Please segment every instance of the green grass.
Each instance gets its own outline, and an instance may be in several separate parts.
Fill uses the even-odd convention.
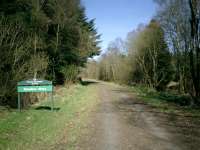
[[[188,115],[200,117],[200,109],[189,106],[190,100],[191,100],[189,96],[185,95],[179,95],[175,93],[165,92],[158,92],[155,90],[147,87],[141,86],[135,86],[129,88],[135,93],[136,93],[139,99],[144,102],[155,108],[156,108],[162,112],[171,113],[183,113]]]
[[[61,87],[56,93],[55,98],[55,107],[60,108],[60,110],[52,112],[49,110],[36,110],[35,107],[42,106],[49,106],[51,103],[48,101],[44,101],[28,109],[24,110],[20,113],[16,110],[6,111],[0,111],[0,149],[23,150],[27,150],[38,149],[36,150],[45,149],[56,149],[56,147],[62,145],[64,149],[73,149],[76,142],[80,135],[81,128],[83,127],[86,122],[89,112],[96,103],[98,99],[95,85],[87,86],[76,85],[70,88]]]

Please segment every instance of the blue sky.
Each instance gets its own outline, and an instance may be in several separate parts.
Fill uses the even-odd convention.
[[[86,10],[86,14],[89,19],[91,19],[95,18],[96,20],[96,26],[98,30],[98,33],[102,34],[101,40],[102,40],[101,46],[104,51],[107,47],[110,41],[112,41],[118,37],[125,39],[128,32],[132,31],[132,30],[137,28],[137,26],[141,23],[148,23],[155,14],[156,8],[156,4],[152,1],[154,0],[82,0],[82,4],[85,6]]]

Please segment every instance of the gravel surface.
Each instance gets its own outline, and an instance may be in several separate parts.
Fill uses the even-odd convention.
[[[91,112],[90,121],[86,127],[85,131],[80,140],[76,148],[78,150],[189,150],[181,142],[177,136],[167,130],[169,129],[160,123],[162,119],[160,116],[156,116],[154,112],[148,106],[136,99],[134,95],[125,88],[102,82],[103,83],[98,83],[98,89],[100,101],[95,110]]]

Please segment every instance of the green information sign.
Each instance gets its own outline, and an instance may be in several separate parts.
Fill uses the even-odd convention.
[[[51,97],[52,105],[51,109],[53,110],[54,105],[53,98],[53,86],[51,81],[45,80],[38,80],[34,79],[32,80],[27,80],[18,82],[17,88],[18,96],[18,109],[21,110],[21,93],[29,93],[46,92],[51,93]]]
[[[53,86],[51,85],[47,86],[18,86],[17,90],[19,93],[32,92],[52,92],[53,90]]]

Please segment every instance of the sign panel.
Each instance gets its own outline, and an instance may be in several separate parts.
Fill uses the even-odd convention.
[[[53,90],[53,86],[51,85],[47,85],[49,86],[19,86],[18,85],[17,90],[19,93],[32,92],[52,92]]]
[[[52,82],[47,80],[24,80],[26,81],[22,81],[18,82],[18,86],[26,86],[30,85],[31,86],[36,85],[34,86],[41,85],[52,85]]]

